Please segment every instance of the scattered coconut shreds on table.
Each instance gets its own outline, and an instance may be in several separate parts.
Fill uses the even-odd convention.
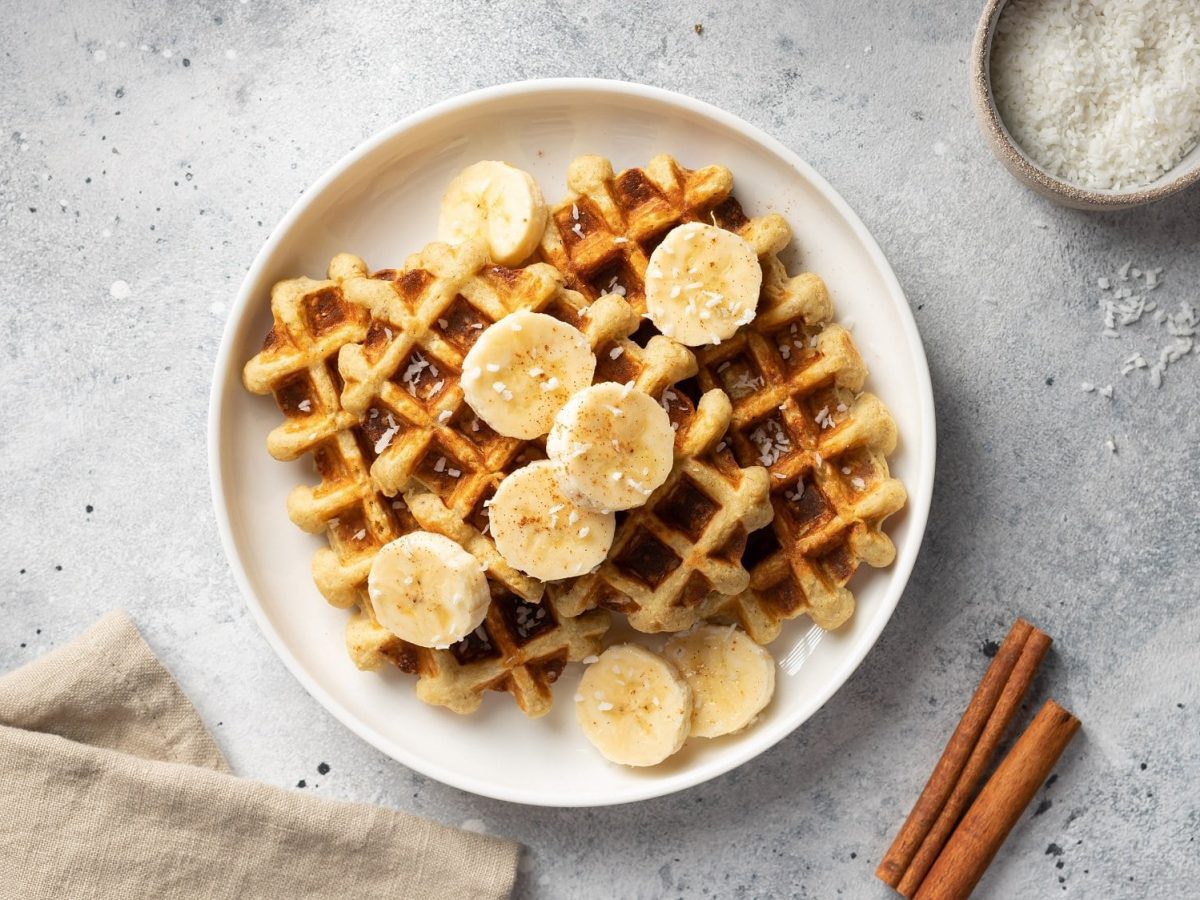
[[[1122,357],[1117,368],[1123,378],[1143,372],[1155,388],[1161,387],[1167,368],[1187,356],[1200,353],[1200,316],[1195,305],[1185,300],[1180,301],[1177,313],[1162,308],[1149,295],[1163,284],[1161,268],[1143,270],[1126,261],[1112,277],[1099,277],[1096,281],[1098,304],[1102,319],[1102,335],[1109,339],[1120,339],[1127,334],[1136,334],[1153,345],[1149,353],[1136,349]],[[1098,390],[1093,382],[1083,381],[1080,388],[1087,393],[1095,392],[1111,400],[1113,393],[1112,385]]]

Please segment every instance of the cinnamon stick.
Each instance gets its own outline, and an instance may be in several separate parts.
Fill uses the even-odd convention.
[[[1052,700],[1048,700],[988,781],[955,830],[917,891],[914,900],[960,900],[969,896],[1022,813],[1051,772],[1065,748],[1080,726],[1079,720]]]
[[[926,785],[877,870],[876,877],[897,889],[949,800],[985,728],[1034,628],[1025,620],[1017,619],[983,677]]]
[[[1051,644],[1051,639],[1035,627],[1029,635],[1013,670],[982,732],[941,812],[921,845],[896,889],[904,896],[912,898],[931,868],[980,785],[1006,731]]]

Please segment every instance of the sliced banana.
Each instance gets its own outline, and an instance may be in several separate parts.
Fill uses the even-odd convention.
[[[658,764],[679,750],[688,736],[692,710],[691,688],[670,663],[647,649],[634,645],[627,644],[610,647],[584,672],[576,699],[576,717],[585,735],[607,760],[627,766],[650,766]]]
[[[565,496],[559,488],[556,466],[547,459],[533,463],[507,476],[497,488],[489,507],[490,531],[499,552],[510,565],[538,579],[550,581],[582,575],[604,561],[612,544],[615,532],[615,513],[604,514],[580,508]]]
[[[689,346],[715,344],[732,337],[739,327],[754,320],[762,283],[762,269],[752,246],[735,233],[704,223],[693,222],[679,226],[669,232],[650,257],[645,282],[647,313],[652,322],[663,334]]]
[[[490,602],[489,588],[479,562],[454,541],[436,533],[417,531],[403,536],[383,546],[372,562],[368,578],[368,594],[376,620],[386,629],[407,642],[421,646],[444,649],[474,631],[483,621]]]
[[[669,417],[662,407],[646,393],[633,388],[632,382],[625,385],[608,382],[589,387],[575,394],[557,414],[547,442],[547,455],[559,466],[560,484],[564,492],[581,506],[599,510],[624,510],[644,504],[651,493],[668,478],[673,464],[674,434]]]
[[[585,336],[577,329],[549,315],[522,310],[506,316],[482,332],[464,359],[461,383],[466,401],[479,417],[498,433],[510,437],[530,439],[546,434],[550,429],[556,414],[573,394],[591,384],[596,365],[596,359]]]
[[[735,626],[706,625],[671,637],[665,646],[664,655],[678,669],[693,691],[692,735],[711,738],[738,731],[750,724],[771,699],[775,688],[775,663],[770,653]]]
[[[437,239],[447,243],[456,244],[479,236],[486,240],[492,260],[499,265],[514,266],[527,259],[537,246],[546,226],[547,208],[538,185],[528,173],[500,161],[480,161],[464,169],[448,186],[441,201]]]

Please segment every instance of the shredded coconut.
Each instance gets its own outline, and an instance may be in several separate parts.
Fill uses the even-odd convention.
[[[417,387],[422,371],[430,365],[429,361],[424,358],[420,352],[416,351],[412,355],[401,380],[412,397],[417,397]],[[436,370],[432,373],[436,377]]]
[[[382,454],[387,448],[398,431],[399,427],[394,425],[382,433],[380,437],[374,445],[374,451],[376,455]]]
[[[749,438],[759,452],[759,462],[765,466],[770,466],[792,450],[792,445],[789,437],[780,424],[774,419],[767,419],[749,433]]]
[[[1193,304],[1185,300],[1180,302],[1177,312],[1171,313],[1159,307],[1157,301],[1150,299],[1150,294],[1163,285],[1162,268],[1138,268],[1128,261],[1121,265],[1114,276],[1096,278],[1097,302],[1102,321],[1101,336],[1118,341],[1127,334],[1137,334],[1140,339],[1150,338],[1153,349],[1147,353],[1137,349],[1123,357],[1118,367],[1119,374],[1125,377],[1144,372],[1154,388],[1161,387],[1167,368],[1189,355],[1200,353],[1200,315]],[[1097,390],[1096,385],[1085,380],[1079,387],[1088,394]],[[1112,385],[1098,391],[1101,395],[1112,399]]]
[[[752,375],[745,371],[739,371],[736,378],[727,383],[727,389],[732,399],[740,399],[750,395],[763,386],[762,378],[757,375]]]
[[[992,87],[998,109],[1013,138],[1037,164],[1056,176],[1088,188],[1117,190],[1148,184],[1173,168],[1200,140],[1200,4],[1193,0],[1051,0],[1009,0],[998,22],[991,57]]]

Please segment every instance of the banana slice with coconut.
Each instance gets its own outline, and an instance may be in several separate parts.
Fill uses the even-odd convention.
[[[770,701],[775,690],[775,662],[770,653],[735,626],[704,625],[672,636],[665,645],[664,654],[691,687],[694,700],[691,727],[691,735],[710,738],[739,731],[748,726]]]
[[[509,437],[531,439],[547,434],[556,415],[574,394],[591,384],[596,365],[596,359],[586,338],[578,329],[546,314],[523,310],[508,315],[483,331],[464,358],[461,384],[466,401],[476,414],[498,433]]]
[[[607,381],[579,391],[557,413],[547,441],[547,455],[559,466],[560,482],[563,492],[583,507],[600,510],[622,510],[640,506],[669,476],[674,460],[674,433],[667,413],[651,396],[633,388],[632,382],[622,385]]]
[[[486,240],[491,258],[498,265],[515,266],[526,260],[533,253],[544,231],[547,219],[547,208],[539,187],[530,174],[503,162],[484,160],[467,167],[449,184],[441,200],[437,239],[455,245],[479,236]]]
[[[615,513],[601,513],[581,508],[564,495],[559,487],[556,467],[548,459],[533,463],[507,476],[500,484],[491,500],[489,508],[490,531],[499,552],[510,565],[538,579],[550,581],[582,575],[604,561],[615,537]]]
[[[440,534],[418,531],[403,536],[383,546],[372,562],[368,578],[368,595],[376,621],[383,627],[405,641],[419,646],[444,649],[474,631],[483,621],[491,599],[487,581],[478,560],[455,542]]]
[[[576,717],[586,737],[607,760],[629,766],[650,766],[658,764],[679,750],[688,736],[692,710],[691,688],[671,664],[651,651],[636,645],[624,644],[608,648],[583,674],[576,697]]]
[[[647,314],[652,322],[663,334],[689,346],[716,344],[733,336],[737,329],[753,320],[756,313],[762,282],[762,268],[752,246],[737,234],[708,224],[694,222],[679,226],[669,232],[650,257],[645,282]]]

